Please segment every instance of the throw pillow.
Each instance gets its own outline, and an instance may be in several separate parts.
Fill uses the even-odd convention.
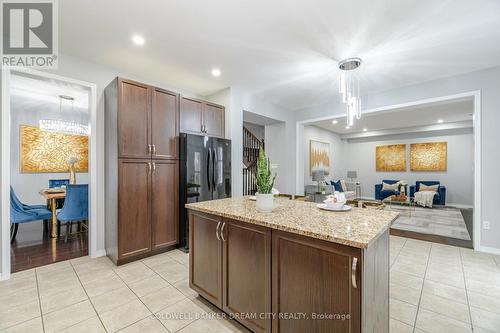
[[[430,191],[437,192],[439,187],[439,185],[430,185],[420,184],[419,187],[419,191]]]
[[[397,191],[398,189],[398,183],[393,184],[389,184],[384,182],[382,184],[382,190]]]
[[[332,180],[331,183],[331,185],[333,185],[335,189],[335,191],[342,192],[343,192],[343,191],[342,187],[341,182],[340,180],[335,182],[335,181]]]

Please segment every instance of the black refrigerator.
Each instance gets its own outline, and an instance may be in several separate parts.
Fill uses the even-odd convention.
[[[187,211],[184,206],[186,203],[190,203],[231,197],[231,140],[181,133],[179,137],[180,147],[179,194],[180,192],[180,224],[179,228],[180,236],[179,246],[182,251],[189,252],[189,223]]]

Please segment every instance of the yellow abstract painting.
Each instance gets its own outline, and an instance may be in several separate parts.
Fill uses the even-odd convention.
[[[411,171],[435,171],[433,172],[446,171],[447,169],[447,142],[435,142],[431,143],[426,143],[410,144],[410,167]]]
[[[313,175],[313,173],[319,171],[323,171],[325,176],[329,175],[330,161],[329,143],[321,142],[320,141],[310,140],[310,174]]]
[[[392,145],[376,146],[376,172],[382,172],[406,171],[406,144],[395,144],[397,145]]]
[[[84,136],[45,131],[41,130],[37,126],[20,125],[20,168],[21,173],[59,173],[68,172],[69,168],[68,160],[75,157],[79,160],[75,165],[76,172],[88,172],[88,137]]]

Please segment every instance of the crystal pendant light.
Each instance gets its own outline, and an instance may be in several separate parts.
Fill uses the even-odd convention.
[[[88,125],[81,124],[76,122],[57,119],[40,119],[39,122],[39,126],[41,130],[56,132],[74,135],[80,135],[87,136],[91,133]],[[59,95],[60,102],[60,106],[59,110],[62,112],[62,104],[63,100],[71,101],[72,113],[74,109],[74,98],[69,96]]]
[[[347,126],[353,126],[354,122],[354,118],[359,119],[361,118],[361,104],[359,84],[359,79],[355,70],[361,65],[362,61],[360,58],[350,58],[339,62],[339,68],[341,71],[339,78],[339,91],[342,95],[343,103],[346,104],[346,110]]]

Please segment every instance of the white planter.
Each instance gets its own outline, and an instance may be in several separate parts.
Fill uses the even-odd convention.
[[[270,212],[273,210],[274,202],[274,195],[272,194],[262,194],[256,193],[256,209],[262,212]]]

